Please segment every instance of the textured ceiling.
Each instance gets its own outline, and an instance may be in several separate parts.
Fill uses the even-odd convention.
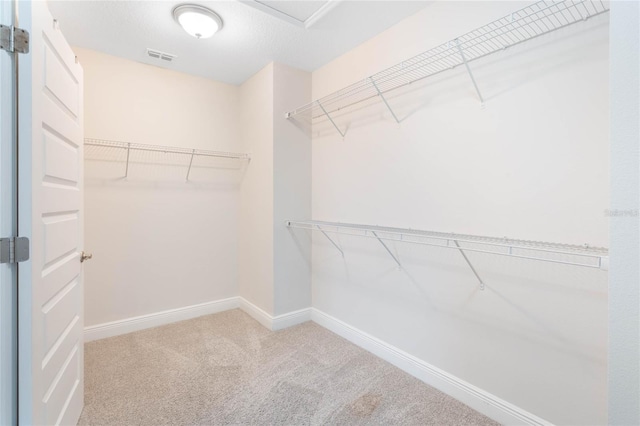
[[[265,0],[255,0],[255,2],[260,3],[277,11],[281,12],[302,22],[310,18],[315,13],[325,5],[329,1],[319,1],[313,0],[301,1]]]
[[[72,45],[96,50],[121,57],[237,85],[242,83],[273,60],[308,71],[316,69],[421,9],[429,2],[422,1],[259,1],[193,1],[217,12],[224,21],[223,29],[210,39],[198,40],[190,36],[174,21],[171,12],[182,1],[50,1],[48,5],[66,37]],[[147,47],[178,56],[171,63],[147,57]],[[291,19],[302,24],[297,26]],[[272,13],[263,8],[274,9]]]

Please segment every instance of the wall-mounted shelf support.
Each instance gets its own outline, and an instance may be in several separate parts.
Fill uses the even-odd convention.
[[[382,92],[380,90],[375,82],[371,76],[370,79],[379,96],[382,100],[390,112],[397,123],[399,124],[400,122],[396,115],[390,106]]]
[[[463,62],[471,80],[475,89],[480,100],[482,105],[484,104],[484,101],[475,79],[469,65],[467,60],[461,47],[458,39],[455,39],[454,41]]]
[[[385,249],[387,252],[393,259],[398,265],[399,268],[402,268],[402,266],[398,259],[396,257],[391,251],[381,238],[378,235],[375,231],[372,231],[372,233],[375,237]]]
[[[485,286],[483,281],[482,280],[474,267],[460,246],[457,240],[453,240],[454,243],[459,250],[464,259],[478,280],[480,285],[480,290],[484,290]]]
[[[335,128],[343,138],[345,137],[345,133],[342,132],[332,118],[319,101],[317,101],[317,103],[323,112],[330,121]]]
[[[193,164],[193,160],[195,153],[195,149],[193,149],[191,155],[189,164],[186,177],[186,181],[190,180],[189,179],[190,172]]]
[[[344,257],[344,253],[343,251],[331,237],[318,225],[317,226],[318,230],[320,230],[322,234],[326,237],[337,250],[341,253],[342,257]]]
[[[131,148],[131,143],[127,143],[127,150],[126,159],[125,176],[124,175],[125,179],[128,175],[129,165],[130,154]]]

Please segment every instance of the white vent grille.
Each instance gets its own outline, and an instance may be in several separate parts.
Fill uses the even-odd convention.
[[[172,62],[178,56],[164,52],[162,52],[158,50],[147,48],[147,55],[152,58],[162,60],[168,62]]]

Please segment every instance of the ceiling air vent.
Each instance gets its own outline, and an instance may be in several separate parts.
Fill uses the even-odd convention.
[[[164,61],[171,62],[178,56],[164,52],[162,52],[158,50],[147,48],[147,55],[152,58],[157,59],[163,60]]]

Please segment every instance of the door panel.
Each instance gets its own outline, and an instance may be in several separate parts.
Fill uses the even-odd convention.
[[[51,264],[70,254],[79,250],[78,244],[79,232],[79,228],[78,224],[79,220],[78,211],[70,213],[64,212],[60,212],[51,216],[47,216],[42,219],[44,226],[43,238],[44,240],[44,267],[52,266]],[[62,265],[55,265],[59,267]]]
[[[75,424],[81,413],[83,402],[83,279],[80,258],[83,242],[82,185],[83,173],[82,70],[43,1],[20,1],[20,17],[27,16],[27,21],[20,24],[31,33],[31,53],[20,63],[20,149],[21,167],[20,206],[30,209],[28,214],[20,211],[21,236],[29,233],[31,240],[31,258],[26,272],[19,274],[20,296],[20,358],[29,360],[30,370],[20,370],[20,421],[26,424]],[[31,182],[23,185],[22,173]],[[31,115],[29,123],[25,115]],[[26,400],[30,406],[23,406]]]
[[[45,129],[44,132],[44,169],[45,177],[55,178],[68,181],[71,186],[78,181],[79,169],[77,162],[78,154],[78,147],[62,139]]]

